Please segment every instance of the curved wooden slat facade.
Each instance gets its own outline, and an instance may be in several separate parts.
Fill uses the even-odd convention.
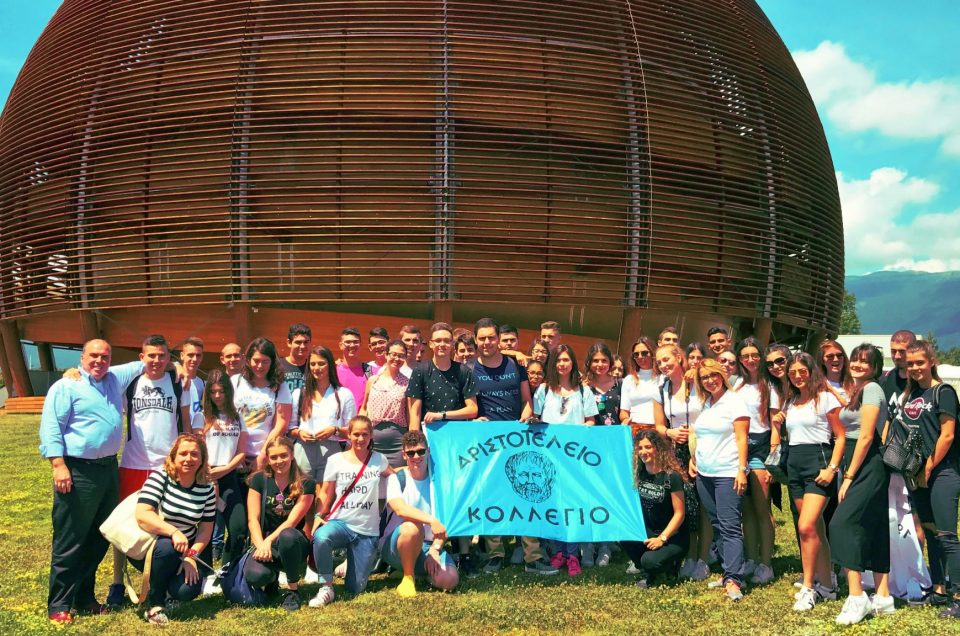
[[[192,305],[201,324],[204,305],[273,308],[426,318],[438,313],[467,322],[485,313],[522,308],[520,323],[554,317],[575,331],[616,341],[638,324],[637,309],[668,323],[684,317],[749,327],[764,319],[790,337],[836,328],[843,285],[843,238],[838,194],[830,155],[816,111],[791,56],[753,0],[394,1],[220,0],[65,0],[29,56],[0,119],[0,320],[16,320],[23,335],[43,314]],[[47,341],[64,341],[38,325],[33,328]]]

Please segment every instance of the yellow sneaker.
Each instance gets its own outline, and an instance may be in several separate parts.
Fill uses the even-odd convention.
[[[414,578],[411,576],[404,576],[400,584],[396,589],[398,595],[402,598],[414,598],[417,594]]]

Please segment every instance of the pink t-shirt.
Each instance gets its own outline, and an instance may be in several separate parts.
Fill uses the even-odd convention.
[[[362,404],[365,391],[366,382],[367,378],[361,365],[354,367],[350,367],[344,364],[337,364],[337,376],[339,381],[342,386],[350,390],[354,397],[355,402],[358,407]]]

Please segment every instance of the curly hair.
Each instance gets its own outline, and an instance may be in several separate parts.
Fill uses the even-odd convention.
[[[649,440],[654,449],[654,464],[664,472],[674,472],[685,481],[689,480],[688,474],[681,466],[669,441],[655,430],[642,430],[638,433],[634,443],[634,462],[637,469],[635,473],[635,480],[638,486],[639,467],[643,464],[639,455],[639,441],[644,440]]]

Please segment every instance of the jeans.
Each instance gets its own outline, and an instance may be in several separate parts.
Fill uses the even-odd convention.
[[[579,553],[580,544],[575,542],[575,543],[555,541],[555,544],[557,551],[567,557],[575,556],[579,559],[580,558]]]
[[[306,559],[310,549],[310,543],[302,531],[294,528],[287,528],[280,533],[274,541],[271,547],[272,561],[262,562],[252,558],[247,559],[244,566],[244,576],[249,584],[254,588],[263,589],[278,579],[278,575],[282,568],[289,583],[296,583],[303,577],[306,567]]]
[[[946,458],[934,470],[929,481],[928,488],[914,490],[914,496],[921,519],[926,525],[932,521],[936,531],[926,530],[925,534],[930,564],[931,579],[934,584],[942,584],[949,578],[948,593],[956,594],[960,593],[960,544],[956,530],[958,521],[958,503],[960,503],[960,474],[956,465],[950,464],[950,458]]]
[[[150,576],[150,585],[147,597],[147,602],[150,607],[163,607],[168,596],[173,599],[180,601],[187,601],[196,598],[201,592],[203,580],[202,576],[193,584],[186,584],[184,571],[180,571],[184,556],[174,548],[170,537],[160,536],[156,541],[153,552]],[[137,569],[142,571],[146,561],[130,559],[130,563]]]
[[[709,477],[698,475],[697,486],[702,504],[709,514],[722,560],[724,583],[733,582],[742,588],[743,578],[741,573],[744,563],[744,549],[742,527],[742,496],[734,491],[734,477]]]
[[[313,552],[320,583],[332,585],[334,568],[332,554],[334,549],[346,549],[348,566],[345,581],[347,590],[356,595],[364,590],[377,552],[378,537],[362,535],[351,530],[345,522],[339,519],[333,519],[321,526],[315,531],[313,539]]]

